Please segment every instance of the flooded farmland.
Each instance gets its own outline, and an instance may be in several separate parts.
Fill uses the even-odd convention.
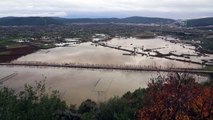
[[[12,74],[17,73],[3,82],[4,85],[19,91],[23,89],[24,84],[29,84],[34,85],[36,81],[46,80],[46,87],[55,90],[59,90],[62,94],[62,98],[68,103],[77,105],[84,100],[89,98],[96,101],[103,101],[114,96],[120,96],[129,91],[133,91],[138,88],[142,88],[146,87],[149,80],[158,76],[159,72],[144,72],[99,70],[79,69],[52,68],[24,67],[12,67],[0,66],[0,79],[11,75]],[[36,52],[22,57],[12,62],[35,61],[41,62],[60,63],[104,64],[125,65],[134,65],[147,66],[162,67],[201,68],[203,65],[186,62],[182,62],[165,58],[150,56],[156,54],[156,51],[165,54],[172,53],[176,55],[186,54],[190,56],[186,58],[186,57],[169,56],[170,58],[174,58],[192,60],[197,62],[210,61],[213,56],[211,55],[202,55],[196,51],[194,46],[182,44],[183,43],[173,43],[158,37],[153,39],[119,38],[114,38],[110,41],[100,42],[108,45],[120,47],[124,49],[133,50],[137,47],[137,51],[147,55],[142,55],[138,54],[134,55],[125,51],[102,46],[93,42],[89,42],[78,44],[70,44],[65,47],[58,47],[44,50],[40,50]],[[204,80],[207,78],[197,75],[197,80]],[[163,75],[167,73],[159,73]],[[149,51],[145,50],[149,49]]]
[[[120,65],[118,64],[133,65],[159,66],[168,67],[181,67],[196,68],[200,68],[201,65],[173,60],[163,58],[159,57],[155,57],[151,56],[156,54],[154,50],[156,50],[162,54],[166,54],[171,53],[179,55],[181,54],[190,56],[188,58],[172,56],[168,56],[171,58],[177,58],[181,60],[190,60],[201,63],[203,59],[204,60],[209,61],[213,55],[199,55],[199,53],[195,51],[195,47],[190,45],[178,44],[173,43],[164,40],[160,38],[150,39],[141,39],[131,38],[127,39],[123,38],[115,38],[107,42],[102,42],[112,46],[120,46],[125,49],[132,50],[136,47],[138,52],[142,51],[144,54],[148,54],[143,56],[139,54],[134,56],[130,55],[123,55],[126,54],[132,54],[125,51],[109,48],[97,45],[93,43],[89,42],[78,44],[73,44],[69,46],[65,47],[57,47],[52,49],[42,50],[37,52],[20,58],[13,62],[20,61],[36,61],[45,62],[68,63],[78,63],[101,64],[115,64]],[[140,49],[142,46],[144,50],[145,49],[149,49],[149,51],[143,51]]]

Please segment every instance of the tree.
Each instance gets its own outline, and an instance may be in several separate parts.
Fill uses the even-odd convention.
[[[78,112],[82,115],[81,118],[83,120],[96,120],[98,108],[97,104],[93,101],[89,99],[85,100],[87,101],[82,102],[80,106],[79,107]]]
[[[188,75],[184,74],[181,75],[177,74],[172,74],[167,77],[161,77],[156,81],[151,82],[148,86],[143,102],[144,104],[139,110],[137,114],[137,119],[140,120],[163,119],[181,120],[198,119],[213,119],[213,88],[209,86],[203,86],[200,84],[196,82],[194,78]]]
[[[25,85],[25,89],[18,94],[20,95],[16,95],[13,90],[7,89],[9,88],[4,88],[0,90],[0,119],[3,120],[51,120],[55,120],[59,119],[59,112],[64,111],[68,108],[67,107],[64,101],[61,100],[58,91],[53,91],[53,93],[49,95],[45,92],[45,86],[46,85],[41,82],[37,82],[36,88],[28,85]]]
[[[119,97],[115,97],[113,98],[112,98],[108,101],[104,103],[101,104],[99,110],[100,108],[100,112],[98,118],[98,119],[103,120],[129,120],[131,115],[131,112],[129,111],[132,111],[130,106],[128,104],[126,100],[118,98]]]

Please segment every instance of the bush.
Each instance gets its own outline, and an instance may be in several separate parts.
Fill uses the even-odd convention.
[[[67,108],[65,102],[60,100],[59,93],[56,91],[52,91],[54,92],[50,95],[46,94],[45,91],[45,85],[41,83],[43,82],[38,82],[36,87],[32,87],[28,85],[25,85],[25,87],[24,91],[21,91],[20,94],[16,95],[13,90],[6,88],[2,88],[0,91],[0,119],[3,120],[50,120],[54,120],[59,119],[58,112],[63,111]]]
[[[98,117],[100,117],[97,119],[102,120],[128,120],[130,118],[131,114],[131,108],[128,106],[127,101],[126,101],[123,99],[117,98],[119,97],[116,97],[112,98],[108,101],[104,103],[100,104],[100,112]]]
[[[169,76],[164,78],[164,77],[156,82],[153,82],[148,85],[147,93],[146,93],[143,101],[143,105],[139,110],[137,115],[137,119],[140,120],[163,119],[182,120],[197,119],[208,120],[213,119],[213,88],[210,86],[204,86],[198,83],[196,83],[194,78],[190,76],[184,75],[186,74],[181,75],[177,74],[173,74]]]

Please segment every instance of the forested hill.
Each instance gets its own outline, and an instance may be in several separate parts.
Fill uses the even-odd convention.
[[[209,18],[193,19],[185,21],[187,22],[187,26],[190,27],[194,27],[207,26],[213,25],[213,17],[209,17]]]
[[[170,24],[176,22],[176,20],[164,18],[146,17],[140,17],[134,16],[136,17],[120,18],[76,18],[74,19],[54,17],[8,17],[0,18],[0,26],[18,26],[27,25],[31,26],[38,25],[64,25],[72,23],[124,23],[143,24]],[[213,25],[213,17],[208,17],[210,18],[192,19],[190,19],[184,22],[187,22],[187,26],[190,27],[208,26]]]
[[[72,19],[53,17],[7,17],[3,18],[0,18],[0,25],[3,26],[14,26],[31,25],[52,25],[50,24],[57,25],[63,25],[71,23],[127,23],[144,24],[169,24],[174,22],[176,21],[172,19],[160,18],[142,17],[137,17],[119,18],[84,18]]]
[[[31,25],[29,26],[34,25],[48,25],[52,24],[56,25],[60,25],[64,24],[63,19],[54,17],[6,17],[4,18],[0,18],[0,25],[3,26],[16,26]]]
[[[175,22],[175,20],[171,19],[164,18],[160,18],[144,17],[140,17],[134,16],[136,17],[120,18],[121,19],[117,18],[101,18],[91,19],[87,18],[75,19],[69,19],[68,21],[71,23],[129,23],[144,24],[169,24]]]

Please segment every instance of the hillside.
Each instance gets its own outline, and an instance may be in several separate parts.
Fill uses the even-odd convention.
[[[64,24],[64,23],[63,19],[54,17],[4,17],[6,18],[1,18],[0,21],[0,25],[3,26],[15,26],[30,25],[48,25],[52,24],[56,25],[60,25]]]
[[[58,25],[62,25],[72,23],[127,23],[144,24],[169,24],[174,22],[176,21],[172,19],[160,18],[142,17],[136,17],[120,18],[122,19],[116,18],[93,18],[95,19],[88,18],[70,19],[61,18],[53,17],[6,17],[4,18],[0,18],[0,25],[3,26],[14,26],[31,25],[52,25],[50,24]]]
[[[137,23],[152,24],[169,24],[175,22],[175,20],[171,19],[163,18],[159,18],[145,17],[130,17],[128,18],[120,19],[120,22],[127,23]]]
[[[169,24],[174,22],[176,21],[172,19],[160,18],[144,17],[130,17],[126,18],[102,18],[90,19],[86,18],[78,19],[69,19],[68,22],[71,23],[128,23],[143,24]]]
[[[190,27],[194,27],[207,26],[213,25],[213,17],[209,17],[209,18],[193,19],[185,21],[187,22],[187,26]]]
[[[0,26],[17,26],[28,25],[32,26],[37,25],[63,25],[73,23],[124,23],[143,24],[170,24],[176,22],[176,20],[164,18],[146,17],[140,17],[134,16],[136,17],[118,18],[76,18],[74,19],[54,17],[10,17],[0,18]],[[189,27],[193,27],[208,26],[213,25],[213,17],[208,17],[210,18],[192,19],[186,20],[188,28]]]

